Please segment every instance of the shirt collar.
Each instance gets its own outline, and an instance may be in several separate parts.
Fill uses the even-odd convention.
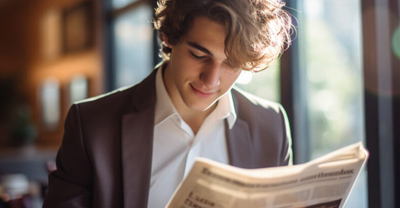
[[[227,93],[221,97],[215,110],[214,110],[216,114],[217,118],[221,119],[225,119],[226,117],[228,124],[230,130],[233,126],[235,122],[237,117],[234,106],[232,94],[230,90]]]
[[[155,125],[157,125],[161,123],[171,117],[178,114],[169,96],[164,84],[163,77],[163,69],[165,66],[164,64],[159,67],[159,68],[156,74],[156,97],[155,118]]]
[[[180,117],[171,100],[165,87],[163,79],[163,69],[165,66],[163,63],[159,68],[156,74],[156,101],[157,99],[155,110],[155,126],[172,117],[176,116]],[[216,108],[213,113],[215,113],[216,118],[221,120],[226,118],[228,123],[229,129],[232,128],[236,120],[237,116],[236,114],[231,91],[229,90],[226,94],[221,97]]]

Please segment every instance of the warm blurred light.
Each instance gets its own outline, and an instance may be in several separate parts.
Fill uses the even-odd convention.
[[[70,103],[71,104],[77,101],[79,101],[87,98],[88,96],[88,82],[87,78],[83,75],[75,75],[71,80],[69,85],[70,97],[69,99]]]
[[[47,78],[43,83],[40,90],[39,95],[41,99],[42,113],[44,125],[49,129],[53,129],[57,128],[59,123],[60,117],[60,89],[59,82],[54,78]]]
[[[44,13],[44,14],[42,18],[41,35],[42,39],[42,45],[43,51],[42,49],[43,56],[45,61],[53,60],[59,56],[61,52],[62,48],[60,47],[62,46],[61,39],[61,13],[59,10],[55,9],[51,9]]]

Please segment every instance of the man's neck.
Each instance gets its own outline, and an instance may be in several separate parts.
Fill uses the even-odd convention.
[[[181,117],[191,128],[194,134],[196,135],[202,125],[204,121],[211,112],[216,108],[217,104],[216,102],[215,104],[206,110],[204,111],[197,111],[187,108],[187,106],[185,106],[182,108],[177,108],[178,113]]]

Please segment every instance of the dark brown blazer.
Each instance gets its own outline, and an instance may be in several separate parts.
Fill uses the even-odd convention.
[[[133,87],[120,90],[75,104],[71,108],[66,119],[64,138],[56,159],[57,169],[49,175],[49,188],[44,201],[44,208],[56,208],[60,207],[71,208],[85,207],[106,208],[147,208],[151,171],[154,118],[155,106],[155,76],[157,69],[139,84]],[[225,124],[230,164],[238,167],[249,168],[255,168],[287,165],[291,156],[291,143],[290,132],[285,112],[280,105],[260,99],[248,94],[232,90],[237,119],[231,130]]]

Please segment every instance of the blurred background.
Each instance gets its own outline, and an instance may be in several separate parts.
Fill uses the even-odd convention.
[[[55,168],[54,162],[57,151],[62,141],[64,119],[69,108],[73,102],[104,93],[121,87],[138,83],[151,72],[154,66],[160,61],[157,35],[152,28],[151,22],[156,0],[0,0],[0,207],[40,207],[47,185],[47,173]],[[385,208],[400,207],[400,180],[394,177],[400,176],[400,73],[400,0],[286,0],[287,8],[293,15],[297,30],[293,35],[294,43],[269,69],[256,74],[246,73],[238,81],[237,86],[264,98],[282,103],[287,112],[291,125],[295,164],[303,163],[346,145],[362,141],[370,152],[370,158],[367,167],[363,170],[345,207],[349,208],[358,207]]]

